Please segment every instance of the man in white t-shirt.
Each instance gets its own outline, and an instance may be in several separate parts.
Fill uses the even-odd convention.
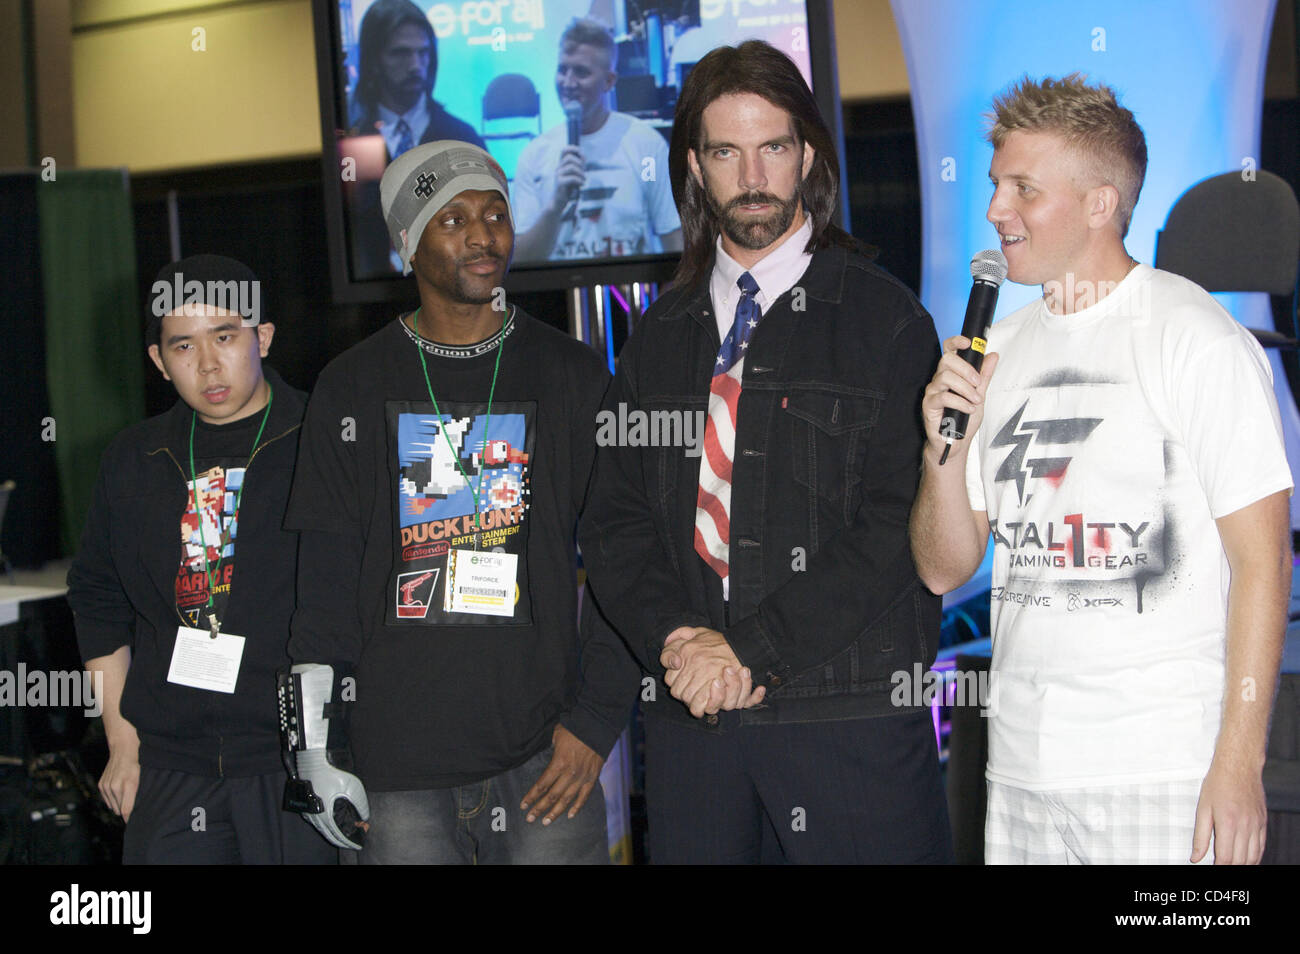
[[[555,88],[563,105],[582,118],[578,145],[570,145],[569,123],[559,124],[532,141],[521,153],[516,168],[511,200],[516,219],[516,262],[615,257],[681,251],[681,229],[668,175],[668,143],[651,124],[608,108],[607,95],[617,81],[615,43],[609,30],[595,20],[574,19],[561,36]]]
[[[1146,172],[1146,145],[1141,129],[1106,86],[1090,86],[1077,74],[1059,80],[1021,81],[993,104],[990,222],[997,227],[1012,282],[1042,285],[1044,297],[994,324],[981,373],[955,356],[968,339],[952,337],[921,405],[927,432],[920,489],[910,522],[913,552],[921,577],[934,592],[949,591],[972,576],[993,537],[991,712],[986,860],[991,863],[1176,863],[1214,859],[1215,863],[1258,863],[1265,843],[1266,811],[1261,774],[1285,628],[1291,576],[1288,497],[1292,486],[1268,364],[1258,342],[1197,285],[1132,260],[1122,242]],[[945,406],[971,414],[965,439],[949,443],[939,428]]]

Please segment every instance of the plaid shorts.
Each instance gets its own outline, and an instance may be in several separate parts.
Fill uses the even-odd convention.
[[[1201,779],[1195,779],[1037,792],[989,781],[985,837],[985,864],[1189,864]],[[1213,863],[1213,842],[1201,864]]]

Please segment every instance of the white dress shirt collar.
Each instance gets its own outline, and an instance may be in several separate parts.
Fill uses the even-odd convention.
[[[739,296],[738,279],[747,270],[760,289],[755,298],[763,312],[799,280],[813,257],[804,250],[812,234],[812,219],[806,215],[801,227],[772,250],[753,266],[747,269],[725,252],[720,237],[716,241],[715,263],[711,274],[710,293],[719,329],[719,339],[724,338],[734,321],[736,304]]]
[[[398,114],[379,103],[378,109],[382,132],[388,145],[390,155],[394,153],[398,138],[398,122],[404,119],[411,132],[412,145],[419,143],[430,119],[427,107],[428,97],[421,94],[414,106],[404,114]]]

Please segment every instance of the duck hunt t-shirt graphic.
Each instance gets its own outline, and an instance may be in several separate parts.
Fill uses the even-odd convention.
[[[394,560],[389,585],[388,623],[400,625],[526,625],[531,623],[526,555],[530,496],[530,467],[535,445],[536,402],[493,402],[489,419],[487,404],[440,402],[437,412],[431,403],[387,402],[387,414],[395,520]],[[445,610],[449,551],[475,549],[475,493],[478,499],[479,526],[478,549],[518,556],[513,618]]]

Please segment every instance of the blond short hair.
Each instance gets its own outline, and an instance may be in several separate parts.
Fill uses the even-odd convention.
[[[1148,158],[1145,137],[1132,112],[1120,105],[1113,89],[1102,84],[1090,85],[1083,74],[1075,72],[1059,79],[1047,78],[1036,81],[1026,75],[994,100],[986,138],[997,150],[1012,131],[1053,133],[1063,138],[1079,159],[1090,180],[1113,186],[1120,193],[1116,215],[1121,237],[1126,235],[1145,176]]]
[[[566,27],[560,38],[560,50],[566,53],[581,45],[586,45],[603,50],[607,55],[609,71],[616,71],[618,56],[617,44],[611,30],[601,22],[592,18],[575,17]]]

